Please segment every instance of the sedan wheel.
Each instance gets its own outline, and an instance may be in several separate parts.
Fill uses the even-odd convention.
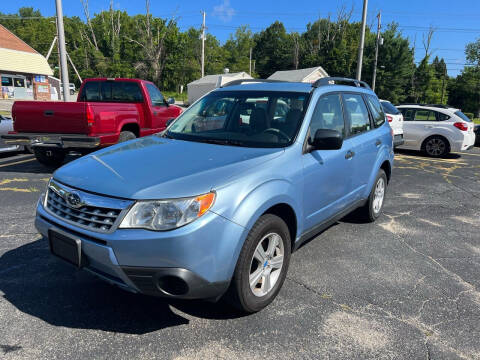
[[[427,154],[433,157],[439,157],[444,155],[447,151],[447,145],[443,139],[439,137],[434,137],[429,139],[428,139],[426,143],[425,144],[425,150]]]

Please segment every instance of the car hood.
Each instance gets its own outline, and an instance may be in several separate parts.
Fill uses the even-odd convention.
[[[111,196],[132,199],[158,199],[186,197],[206,193],[217,187],[226,183],[234,177],[242,174],[246,169],[257,166],[278,156],[284,152],[283,148],[251,148],[219,145],[167,139],[156,135],[120,144],[101,150],[68,163],[56,171],[53,178],[67,185],[83,190]]]

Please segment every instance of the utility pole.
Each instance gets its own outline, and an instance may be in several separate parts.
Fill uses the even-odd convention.
[[[205,67],[205,28],[206,30],[205,24],[206,12],[204,11],[202,11],[203,16],[202,31],[201,37],[202,41],[202,46],[201,65],[201,73],[202,79],[205,75],[204,69]]]
[[[372,88],[373,92],[375,90],[376,80],[378,57],[379,48],[381,40],[380,32],[381,28],[381,12],[379,12],[377,16],[378,21],[377,34],[377,38],[375,52],[375,57],[373,73],[372,82]]]
[[[249,59],[249,73],[251,77],[252,71],[252,49],[250,46]]]
[[[365,31],[366,23],[367,12],[368,0],[364,0],[363,6],[362,19],[362,25],[360,41],[359,47],[358,58],[357,67],[356,78],[357,80],[361,80],[362,65],[365,35]]]
[[[442,91],[441,104],[445,103],[444,102],[445,86],[445,80],[447,71],[446,66],[447,65],[445,65],[443,77],[442,84]]]
[[[59,51],[60,55],[60,60],[61,78],[63,86],[63,93],[64,101],[69,101],[69,85],[68,74],[66,53],[65,38],[63,20],[62,0],[56,0],[57,27]]]

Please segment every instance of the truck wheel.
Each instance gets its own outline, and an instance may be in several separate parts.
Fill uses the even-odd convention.
[[[51,167],[56,167],[60,166],[63,162],[65,157],[65,151],[58,149],[50,149],[34,148],[33,151],[36,158],[40,163],[46,166]]]
[[[267,214],[260,217],[249,232],[242,249],[236,266],[227,298],[235,307],[244,312],[251,313],[260,311],[274,300],[281,288],[286,277],[291,253],[291,243],[289,229],[281,218],[272,214]]]
[[[136,138],[136,135],[133,133],[129,131],[122,131],[119,136],[118,143],[121,143],[127,141],[132,140]]]

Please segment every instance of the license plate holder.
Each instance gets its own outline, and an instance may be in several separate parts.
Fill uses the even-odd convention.
[[[83,266],[82,261],[81,240],[73,238],[61,232],[53,230],[49,230],[48,236],[50,248],[51,253],[56,256],[62,259],[79,268]]]

